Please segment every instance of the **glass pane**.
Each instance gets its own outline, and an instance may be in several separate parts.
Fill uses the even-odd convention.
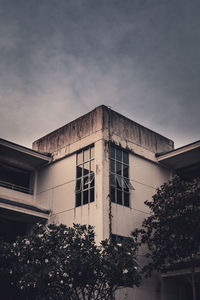
[[[87,204],[88,202],[88,190],[87,190],[83,192],[83,204]]]
[[[83,171],[83,175],[87,175],[89,172],[89,162],[85,163],[84,162],[83,169],[84,167]]]
[[[111,172],[115,173],[115,161],[113,160],[111,160]]]
[[[129,164],[129,156],[128,152],[123,151],[123,162],[127,164]]]
[[[111,158],[115,159],[115,149],[112,145],[110,151]]]
[[[83,152],[79,152],[81,153],[77,153],[77,165],[81,164],[83,161]]]
[[[90,150],[90,156],[91,154],[90,158],[94,158],[94,147],[91,147]]]
[[[94,187],[95,183],[95,177],[93,173],[91,174],[90,175],[90,187]]]
[[[90,170],[91,172],[95,172],[95,161],[93,159],[90,163]]]
[[[132,190],[134,190],[134,188],[132,184],[128,178],[124,178],[125,183],[127,187],[128,188]]]
[[[111,187],[111,201],[114,202],[115,202],[115,197],[116,199],[115,194],[115,188]]]
[[[128,182],[129,180],[128,179],[123,177],[123,186],[125,191],[128,192],[129,192],[129,186]]]
[[[76,182],[76,191],[81,191],[82,187],[81,189],[81,179],[78,179]]]
[[[76,196],[76,207],[81,206],[81,193],[77,193]]]
[[[123,168],[123,176],[128,178],[129,177],[128,170],[129,172],[129,167],[128,166],[123,164],[122,166]]]
[[[122,164],[118,162],[116,162],[116,172],[118,175],[122,175]]]
[[[122,191],[121,190],[117,190],[117,202],[118,204],[122,204]]]
[[[110,179],[110,183],[112,186],[116,186],[115,178],[115,174],[111,174]]]
[[[82,165],[78,166],[77,165],[76,171],[77,175],[75,176],[78,178],[82,176]]]
[[[130,206],[129,203],[129,193],[124,192],[124,206],[130,207],[128,206]]]
[[[94,188],[93,188],[91,189],[90,190],[90,202],[94,202]]]
[[[117,184],[117,188],[122,189],[123,187],[123,178],[121,176],[117,175],[116,178]]]
[[[88,183],[89,179],[88,176],[84,176],[86,177],[83,177],[83,189],[87,189],[88,187]]]
[[[122,161],[122,150],[118,149],[116,149],[116,159],[120,161]]]
[[[90,158],[90,149],[88,149],[84,151],[84,162],[89,160]]]

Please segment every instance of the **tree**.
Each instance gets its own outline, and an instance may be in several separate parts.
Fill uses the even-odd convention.
[[[151,258],[150,259],[149,263],[142,269],[148,277],[153,270],[164,272],[177,269],[184,267],[190,267],[192,271],[192,279],[191,277],[193,295],[193,299],[196,300],[195,279],[195,267],[200,263],[200,182],[199,178],[186,182],[175,176],[172,180],[162,185],[153,197],[153,201],[145,201],[145,203],[150,209],[151,215],[144,220],[141,229],[137,229],[133,232],[133,236],[136,242],[140,240],[140,244],[146,244],[148,249],[147,257]]]
[[[71,228],[62,224],[58,226],[54,225],[43,226],[42,224],[37,224],[33,229],[32,234],[26,238],[22,237],[18,237],[15,243],[8,243],[2,242],[0,247],[1,257],[1,279],[5,278],[12,288],[19,295],[19,299],[50,300],[107,299],[113,299],[114,292],[121,287],[128,286],[139,286],[141,279],[137,266],[136,257],[137,246],[131,238],[121,243],[112,243],[108,240],[103,241],[99,246],[95,244],[93,227],[88,226],[75,225]],[[9,299],[8,294],[6,299]]]

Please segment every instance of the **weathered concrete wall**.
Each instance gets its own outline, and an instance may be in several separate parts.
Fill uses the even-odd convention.
[[[70,145],[96,133],[102,129],[102,111],[99,107],[85,115],[58,129],[41,138],[33,143],[33,149],[37,151],[48,153],[53,153],[60,151]],[[62,156],[67,155],[64,150]]]
[[[102,106],[103,112],[103,123],[104,129],[110,129],[109,133],[111,138],[116,135],[123,141],[127,143],[131,142],[149,150],[155,153],[168,151],[174,149],[174,142],[171,140],[145,127],[133,121],[114,111],[105,106]]]
[[[36,193],[37,203],[49,205],[51,208],[51,216],[49,221],[57,224],[62,223],[72,227],[73,223],[92,225],[95,227],[96,239],[99,243],[103,238],[103,217],[102,212],[103,200],[103,186],[102,182],[103,174],[103,163],[104,143],[102,139],[97,140],[93,140],[95,155],[95,200],[94,202],[77,207],[75,207],[75,198],[76,176],[76,153],[74,153],[45,167],[38,170],[37,179],[37,189]],[[87,145],[91,144],[91,135],[87,139]]]
[[[155,154],[148,149],[144,149],[140,146],[135,147],[134,142],[122,140],[117,134],[113,134],[111,140],[116,144],[132,150],[129,153],[129,168],[130,180],[135,190],[130,190],[130,207],[126,207],[115,203],[111,203],[112,227],[112,233],[121,236],[129,236],[134,229],[140,227],[143,220],[150,215],[148,207],[144,205],[144,200],[150,200],[155,193],[158,187],[170,178],[172,172],[168,169],[163,167],[156,162]],[[143,299],[156,300],[160,300],[162,293],[161,278],[157,273],[154,276],[144,282],[141,287],[133,289],[122,289],[116,293],[116,299],[119,300]],[[103,204],[103,238],[107,238],[109,235],[109,226],[110,222],[109,215],[109,175],[110,171],[109,162],[109,152],[108,143],[104,141],[103,170],[103,196],[102,200]],[[141,265],[144,263],[144,256],[141,252],[139,258]],[[104,128],[104,136],[106,132],[106,128]]]
[[[53,154],[53,159],[56,160],[70,154],[87,145],[88,137],[92,140],[96,140],[98,134],[100,137],[103,130],[105,140],[110,140],[116,142],[119,140],[123,148],[126,148],[140,155],[152,160],[157,161],[154,154],[158,152],[162,152],[172,150],[174,146],[173,141],[170,140],[140,125],[103,105],[102,105],[85,115],[64,126],[41,138],[33,143],[33,149],[41,152]],[[131,143],[132,148],[129,147]]]

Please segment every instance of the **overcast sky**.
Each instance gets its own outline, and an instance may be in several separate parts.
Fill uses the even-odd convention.
[[[174,140],[177,147],[200,139],[199,131],[200,119],[199,115],[200,107],[200,0],[194,0],[12,0],[0,0],[0,134],[2,138],[30,147],[33,141],[102,104],[106,105],[139,123]]]

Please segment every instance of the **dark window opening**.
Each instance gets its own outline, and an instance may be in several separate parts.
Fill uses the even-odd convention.
[[[129,242],[127,241],[131,238],[129,237],[127,237],[115,234],[112,234],[111,237],[111,241],[114,243],[119,243],[125,241],[126,241]]]
[[[22,221],[9,219],[1,217],[0,218],[0,239],[2,239],[8,242],[13,242],[15,241],[17,236],[25,236],[27,233],[29,229],[30,225],[27,223]]]

